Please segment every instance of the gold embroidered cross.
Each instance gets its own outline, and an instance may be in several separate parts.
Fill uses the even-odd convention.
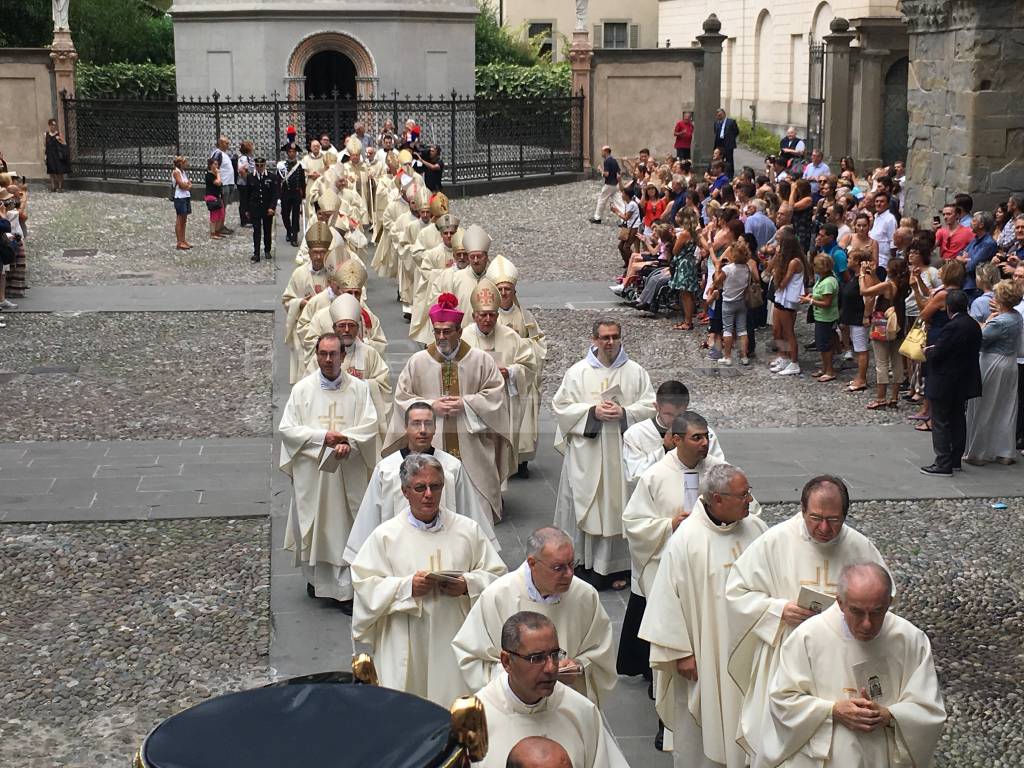
[[[442,571],[442,560],[440,547],[435,552],[430,555],[428,571]]]
[[[832,588],[833,592],[838,586],[838,583],[829,581],[829,559],[823,560],[824,572],[824,581],[822,581],[822,567],[818,566],[815,567],[816,576],[814,580],[806,579],[801,579],[800,584],[805,586],[818,587],[824,589]]]
[[[725,568],[730,568],[733,566],[734,562],[742,553],[742,546],[738,543],[734,543],[730,551],[730,555],[732,556],[732,560],[724,565]]]
[[[331,403],[326,416],[319,417],[319,421],[323,427],[329,431],[338,431],[344,424],[344,419],[336,413],[337,409],[337,403]]]

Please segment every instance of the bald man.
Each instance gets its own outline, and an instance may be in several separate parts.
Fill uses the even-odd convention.
[[[573,768],[569,755],[561,745],[551,739],[541,736],[530,736],[519,741],[510,752],[506,761],[505,768]]]

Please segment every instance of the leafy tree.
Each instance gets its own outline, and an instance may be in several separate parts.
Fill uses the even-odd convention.
[[[499,64],[511,64],[528,66],[538,63],[538,56],[535,47],[511,33],[499,24],[495,11],[486,0],[478,0],[479,13],[476,18],[476,38],[475,59],[476,65]]]
[[[137,0],[72,0],[70,11],[70,24],[75,45],[83,61],[95,64],[104,64],[116,62],[152,62],[162,64],[173,63],[173,32],[171,20],[165,15],[157,15],[152,7]]]
[[[4,10],[0,24],[0,47],[43,47],[49,45],[53,38],[53,28],[51,4],[50,0],[18,0],[10,3],[3,3]]]

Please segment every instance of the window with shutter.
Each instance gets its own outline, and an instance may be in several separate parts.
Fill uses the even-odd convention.
[[[602,48],[602,35],[603,33],[601,24],[594,24],[593,27],[592,44],[594,48]]]
[[[629,47],[628,34],[628,23],[624,22],[605,22],[602,26],[602,46],[605,48],[625,48]]]
[[[629,48],[640,48],[640,34],[639,25],[635,24],[629,24]]]
[[[554,50],[553,23],[549,22],[529,22],[527,29],[527,36],[532,41],[537,40],[540,44],[538,53],[542,56],[549,56],[553,61]]]

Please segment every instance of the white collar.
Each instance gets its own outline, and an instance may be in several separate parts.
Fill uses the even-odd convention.
[[[321,370],[318,371],[320,386],[321,390],[330,390],[335,391],[340,389],[345,375],[343,371],[339,373],[339,376],[334,380],[327,379]]]
[[[532,572],[527,562],[524,562],[521,567],[524,577],[529,598],[533,602],[544,604],[557,604],[561,602],[562,594],[553,594],[545,597],[538,590],[532,578]]]
[[[503,687],[514,709],[521,708],[525,709],[528,714],[531,714],[542,709],[546,703],[546,699],[542,698],[534,704],[528,704],[522,701],[510,686],[508,674],[504,673],[502,676]]]
[[[412,514],[411,508],[407,508],[406,512],[408,521],[416,528],[423,531],[433,533],[440,532],[444,527],[440,507],[434,519],[429,523],[421,521]]]

